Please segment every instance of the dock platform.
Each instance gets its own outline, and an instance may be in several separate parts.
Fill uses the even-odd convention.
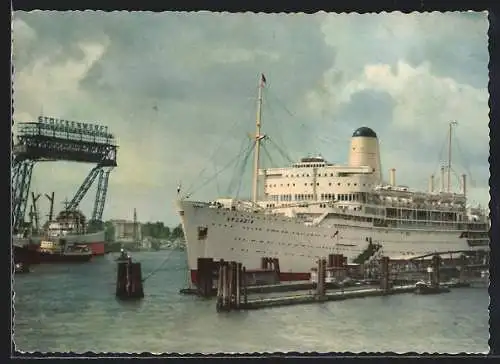
[[[281,297],[250,299],[245,303],[241,303],[241,309],[251,310],[254,309],[267,308],[281,306],[294,305],[332,301],[336,301],[348,299],[382,296],[404,293],[415,292],[415,285],[410,285],[408,286],[394,287],[388,291],[378,288],[355,289],[325,293],[322,297],[314,294],[304,294]]]
[[[295,282],[284,282],[275,284],[261,285],[255,285],[246,287],[248,294],[265,293],[288,292],[307,290],[313,289],[313,284],[309,281],[297,281]],[[180,290],[180,294],[194,295],[198,295],[198,290],[195,288],[185,288]],[[214,297],[217,292],[217,288],[213,288],[212,290]]]
[[[318,266],[311,269],[311,280],[307,281],[284,282],[276,283],[272,280],[265,284],[256,285],[257,280],[248,281],[249,275],[241,263],[232,261],[228,262],[221,260],[215,265],[211,259],[199,258],[199,267],[203,268],[206,259],[206,279],[197,283],[197,288],[188,288],[180,291],[184,294],[193,294],[207,298],[216,296],[216,312],[236,310],[251,310],[282,306],[324,302],[369,297],[386,296],[405,293],[422,294],[438,294],[450,292],[450,288],[466,287],[471,285],[461,276],[458,281],[454,276],[446,283],[442,282],[441,278],[450,279],[449,276],[440,277],[441,260],[438,254],[434,256],[430,265],[426,270],[427,275],[411,277],[407,272],[400,276],[391,269],[389,257],[384,256],[380,258],[379,265],[378,279],[373,279],[369,274],[369,279],[353,278],[347,275],[348,271],[337,263],[345,260],[343,256],[335,254],[328,259],[320,258],[317,262]],[[274,271],[261,270],[265,273],[277,273]],[[418,277],[419,281],[415,282]]]

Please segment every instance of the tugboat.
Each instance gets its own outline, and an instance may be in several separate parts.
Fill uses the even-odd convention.
[[[65,239],[53,241],[41,240],[40,247],[38,250],[38,263],[57,263],[80,262],[87,262],[91,260],[92,256],[92,252],[86,244],[68,244]]]

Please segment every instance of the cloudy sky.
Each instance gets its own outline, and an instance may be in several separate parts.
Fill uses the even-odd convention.
[[[487,13],[341,14],[289,15],[190,13],[68,12],[15,12],[13,21],[14,117],[15,121],[33,121],[40,114],[72,120],[95,120],[109,126],[119,140],[118,166],[111,174],[104,218],[132,218],[133,208],[137,208],[139,220],[161,220],[172,226],[178,222],[173,203],[179,182],[197,198],[208,199],[227,194],[249,195],[251,158],[244,169],[243,156],[222,172],[218,172],[241,152],[248,141],[247,132],[254,132],[256,91],[260,72],[265,73],[268,83],[265,91],[263,127],[273,142],[267,144],[264,165],[284,164],[283,153],[292,158],[320,153],[332,162],[346,162],[351,132],[359,126],[370,126],[380,138],[383,169],[396,168],[398,183],[424,189],[431,173],[439,173],[439,165],[446,159],[445,147],[448,122],[458,120],[454,138],[454,171],[457,176],[465,172],[472,178],[469,189],[471,201],[488,204],[488,90]],[[33,173],[32,190],[42,193],[56,190],[57,208],[62,208],[61,201],[72,196],[93,166],[58,162],[37,164]],[[90,215],[95,193],[93,188],[81,204],[84,212]],[[49,206],[46,200],[40,204],[43,211]]]

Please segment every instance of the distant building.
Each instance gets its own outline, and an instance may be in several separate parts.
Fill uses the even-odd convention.
[[[111,224],[113,225],[114,229],[114,241],[130,242],[134,242],[134,222],[127,220],[111,220]],[[142,241],[142,233],[141,224],[137,222],[137,235],[135,238],[137,242]]]
[[[153,244],[153,238],[149,237],[144,237],[144,238],[141,242],[141,247],[145,249],[151,249]]]

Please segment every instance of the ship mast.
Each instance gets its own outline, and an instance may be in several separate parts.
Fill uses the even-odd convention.
[[[138,233],[137,224],[137,215],[136,208],[134,208],[133,215],[133,236],[134,244],[137,245],[138,245],[138,241],[137,237]]]
[[[448,150],[448,154],[447,175],[447,191],[449,194],[451,187],[451,178],[452,148],[452,129],[454,125],[457,125],[457,121],[451,121],[449,125],[449,133]]]
[[[256,121],[256,133],[254,137],[255,139],[254,163],[253,178],[253,186],[252,201],[255,205],[258,199],[258,179],[260,151],[260,143],[264,136],[265,135],[261,135],[261,127],[262,105],[262,91],[266,83],[266,79],[264,75],[265,74],[261,74],[258,90],[257,112]]]

